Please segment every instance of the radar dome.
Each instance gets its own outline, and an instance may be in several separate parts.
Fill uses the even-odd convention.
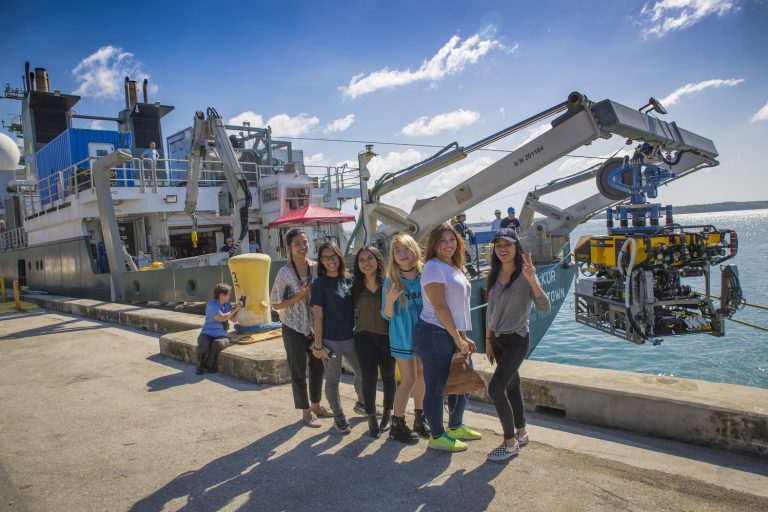
[[[16,143],[12,138],[1,132],[0,133],[0,171],[5,170],[15,170],[18,166],[20,154],[19,149]]]

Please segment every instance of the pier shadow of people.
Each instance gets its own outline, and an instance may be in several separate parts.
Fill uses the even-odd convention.
[[[221,373],[208,373],[201,375],[195,375],[195,366],[189,363],[183,362],[158,354],[153,354],[145,359],[178,370],[178,372],[158,377],[147,382],[148,392],[154,392],[163,391],[171,388],[193,384],[206,380],[210,380],[236,390],[241,391],[249,391],[266,389],[274,385],[268,384],[258,384],[246,382],[231,376]]]
[[[371,440],[361,427],[349,435],[358,437],[354,439],[337,434],[331,429],[312,435],[286,450],[283,446],[302,430],[301,422],[297,422],[268,434],[255,442],[209,463],[196,470],[181,474],[153,493],[132,505],[131,512],[174,510],[189,512],[218,510],[224,508],[243,511],[302,510],[397,510],[444,511],[462,503],[464,510],[485,510],[496,495],[491,481],[508,465],[484,462],[469,470],[476,458],[467,453],[452,454],[427,450],[424,440],[414,447],[390,440]],[[417,450],[402,457],[402,450]]]

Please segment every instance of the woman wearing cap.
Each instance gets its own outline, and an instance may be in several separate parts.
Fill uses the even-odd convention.
[[[490,453],[487,458],[494,461],[505,460],[517,454],[521,446],[528,444],[523,402],[520,386],[519,369],[529,350],[529,317],[532,300],[541,312],[550,311],[550,301],[539,283],[531,255],[525,254],[515,229],[503,228],[496,231],[490,269],[487,279],[488,301],[485,346],[488,360],[497,366],[489,385],[488,392],[494,403],[504,432],[504,442]]]
[[[464,239],[458,235],[454,227],[447,223],[435,227],[429,234],[426,249],[426,259],[421,278],[423,309],[413,334],[414,349],[423,363],[425,384],[424,411],[431,430],[430,448],[454,452],[466,450],[467,446],[462,440],[481,439],[481,434],[463,425],[463,415],[467,400],[466,395],[448,395],[449,415],[448,430],[443,427],[443,397],[453,355],[457,351],[466,354],[476,351],[475,343],[466,335],[471,328],[470,305],[471,286],[461,269],[464,264]]]
[[[282,334],[291,380],[295,408],[302,410],[304,424],[315,429],[321,426],[317,417],[333,417],[332,413],[320,404],[321,399],[324,367],[321,361],[312,356],[312,320],[308,302],[311,285],[317,274],[317,264],[308,257],[309,244],[307,234],[299,228],[293,228],[285,234],[285,243],[289,253],[288,263],[279,270],[272,287],[270,299],[273,310],[277,311],[282,324]]]

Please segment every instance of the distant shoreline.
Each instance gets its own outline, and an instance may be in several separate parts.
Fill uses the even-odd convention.
[[[710,213],[727,212],[762,209],[768,209],[768,201],[749,201],[745,202],[726,202],[707,204],[703,204],[680,206],[674,206],[674,214],[687,214]],[[491,224],[488,222],[483,222],[479,223],[468,223],[468,227],[481,227]]]

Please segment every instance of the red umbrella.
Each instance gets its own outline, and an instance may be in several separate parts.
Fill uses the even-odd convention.
[[[347,214],[338,211],[311,204],[301,209],[294,211],[269,223],[268,228],[292,225],[302,226],[307,225],[330,224],[339,224],[355,220],[355,215]]]

